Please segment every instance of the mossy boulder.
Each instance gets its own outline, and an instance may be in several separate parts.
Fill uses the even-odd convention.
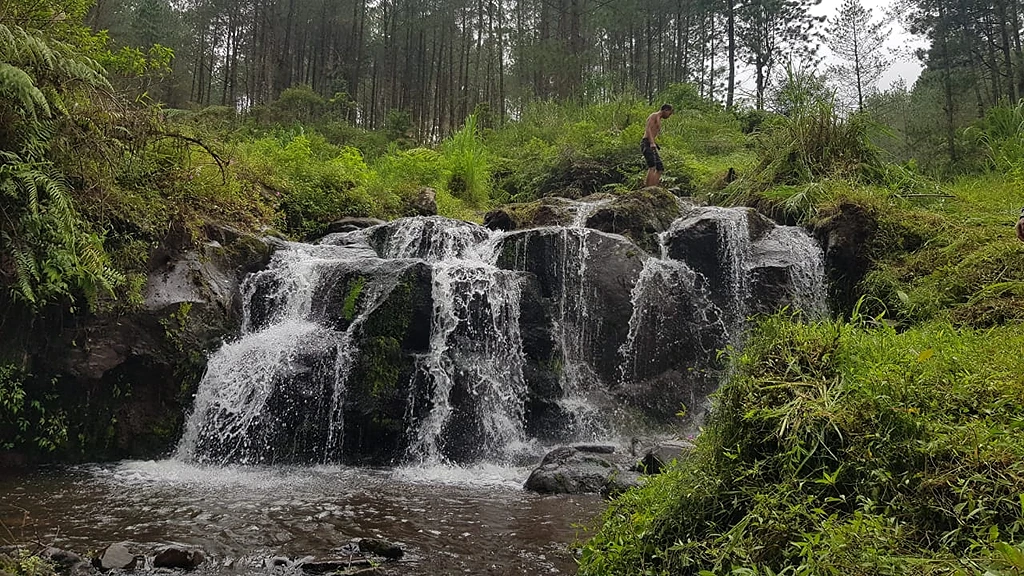
[[[682,215],[683,209],[679,199],[664,189],[656,187],[649,187],[616,196],[613,202],[596,210],[584,223],[587,227],[628,237],[649,252],[658,255],[658,241],[656,235],[668,229],[672,222]]]
[[[531,202],[509,204],[487,213],[484,220],[484,226],[493,230],[499,230],[510,231],[552,226],[573,226],[582,212],[599,202],[611,200],[614,196],[606,194],[597,194],[580,201],[575,201],[556,196],[547,197]]]

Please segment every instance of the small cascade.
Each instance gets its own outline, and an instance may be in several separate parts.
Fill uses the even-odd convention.
[[[246,279],[241,289],[245,299],[242,335],[236,342],[228,343],[210,358],[205,375],[199,386],[193,410],[175,455],[193,461],[255,463],[288,455],[278,454],[274,447],[280,436],[289,436],[302,429],[303,441],[292,444],[292,450],[321,463],[329,461],[343,448],[339,431],[343,428],[342,402],[353,355],[353,335],[395,286],[397,277],[392,268],[374,276],[364,291],[366,304],[343,331],[328,326],[315,301],[316,288],[356,261],[363,261],[370,253],[361,247],[337,246],[315,246],[292,243],[277,252],[269,268]]]
[[[620,383],[627,386],[665,371],[667,366],[684,358],[692,370],[706,370],[712,365],[716,352],[728,341],[728,331],[720,310],[712,300],[705,279],[683,262],[666,258],[665,232],[659,236],[659,257],[650,256],[645,259],[643,268],[631,292],[633,313],[629,321],[629,332],[626,340],[620,348],[621,363],[619,367]]]
[[[524,407],[526,387],[523,375],[524,358],[519,330],[520,274],[495,267],[497,243],[479,227],[440,219],[424,219],[425,225],[408,226],[388,239],[383,251],[401,257],[418,255],[432,262],[432,314],[429,352],[417,362],[432,390],[428,400],[430,411],[414,428],[408,454],[414,460],[430,463],[487,458],[493,461],[509,460],[512,451],[526,440],[524,429]],[[467,435],[478,439],[474,445],[451,443],[452,438],[464,439]]]

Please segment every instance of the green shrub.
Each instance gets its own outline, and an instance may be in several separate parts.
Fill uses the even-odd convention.
[[[583,549],[580,574],[950,574],[966,568],[979,571],[1003,561],[1004,541],[1017,542],[1024,536],[1024,439],[1015,431],[1024,419],[1024,333],[1011,328],[962,332],[945,323],[931,324],[900,333],[874,322],[799,324],[781,316],[764,320],[737,361],[735,375],[716,395],[713,411],[692,458],[617,499],[605,514],[603,527]]]
[[[965,136],[979,145],[986,153],[990,168],[1009,175],[1019,182],[1024,182],[1024,100],[1013,106],[1005,104],[988,109],[984,118],[965,131]]]
[[[869,127],[866,117],[859,115],[845,117],[839,114],[831,102],[819,101],[818,103],[794,110],[791,116],[779,116],[763,127],[757,138],[758,165],[755,169],[755,178],[766,186],[777,184],[801,184],[827,177],[858,177],[865,169],[879,164],[878,150],[869,141]]]
[[[467,118],[463,128],[448,138],[442,145],[442,152],[448,177],[445,188],[456,198],[477,209],[486,209],[490,203],[490,168],[489,153],[477,135],[476,118],[472,115]]]
[[[57,406],[57,396],[52,382],[47,392],[40,396],[30,394],[26,389],[39,391],[41,387],[28,385],[30,376],[16,366],[9,364],[0,364],[0,450],[17,450],[29,452],[52,452],[67,440],[67,425],[65,412]]]

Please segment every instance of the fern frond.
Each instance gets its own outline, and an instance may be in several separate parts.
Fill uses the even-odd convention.
[[[34,83],[31,77],[23,70],[8,63],[0,62],[0,94],[11,98],[24,114],[34,120],[37,116],[37,109],[47,118],[50,114],[50,109],[45,96]]]

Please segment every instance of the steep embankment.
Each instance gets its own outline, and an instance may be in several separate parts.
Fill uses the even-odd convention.
[[[604,524],[584,548],[580,574],[873,574],[1018,573],[1021,555],[1010,545],[1019,541],[1024,524],[1024,444],[1018,431],[1024,419],[1024,339],[1019,324],[1024,314],[1024,257],[1012,230],[1018,199],[1014,182],[995,177],[962,181],[925,196],[900,197],[884,191],[827,182],[812,215],[823,223],[843,205],[846,212],[859,211],[872,226],[862,230],[863,253],[869,265],[862,281],[839,292],[858,296],[848,319],[807,324],[783,316],[766,319],[752,335],[744,353],[734,359],[735,376],[719,391],[711,420],[698,439],[696,456],[615,501],[604,516]]]

